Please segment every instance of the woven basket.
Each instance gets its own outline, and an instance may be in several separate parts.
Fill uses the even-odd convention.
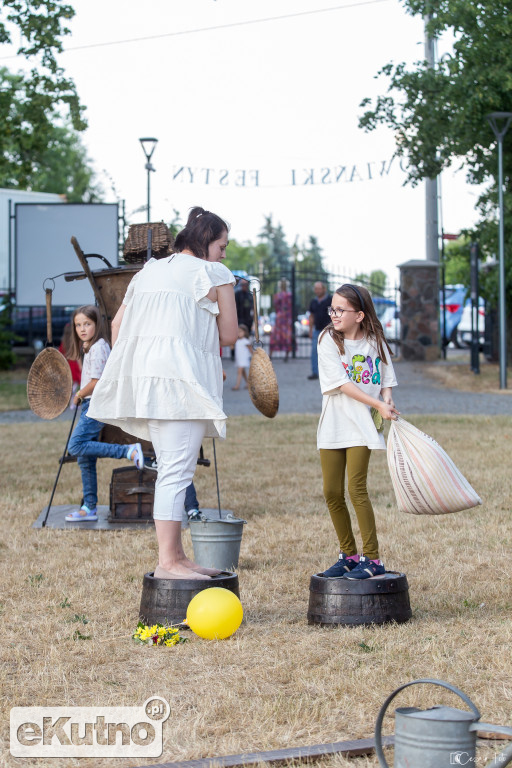
[[[164,222],[135,224],[129,227],[128,237],[125,242],[123,252],[125,261],[129,263],[140,263],[146,261],[148,242],[148,229],[152,229],[152,255],[156,257],[160,257],[169,253],[174,242],[170,230]]]
[[[269,418],[273,418],[277,413],[279,405],[279,395],[277,379],[270,359],[265,351],[261,347],[256,347],[253,352],[248,375],[249,394],[254,405],[262,414]]]
[[[41,351],[31,366],[27,380],[27,396],[31,410],[39,417],[47,420],[54,419],[63,413],[69,405],[72,392],[72,377],[70,367],[65,357],[56,349],[52,347],[47,347]]]

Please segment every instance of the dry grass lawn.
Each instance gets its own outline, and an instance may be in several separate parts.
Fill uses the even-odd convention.
[[[507,368],[507,376],[508,388],[500,391],[500,377],[499,364],[487,362],[481,358],[479,374],[475,374],[471,369],[466,354],[461,362],[441,362],[423,365],[421,369],[425,376],[429,377],[445,388],[471,392],[482,392],[496,394],[511,395],[512,368]]]
[[[315,447],[317,416],[279,416],[271,422],[257,415],[229,419],[228,440],[217,445],[222,504],[248,521],[243,536],[239,580],[245,619],[237,634],[225,641],[204,641],[192,635],[189,643],[169,649],[136,646],[130,638],[136,626],[143,574],[156,564],[156,544],[153,530],[101,531],[34,529],[30,527],[48,500],[69,425],[61,423],[1,425],[3,471],[0,510],[3,522],[0,665],[2,768],[25,765],[35,768],[114,768],[372,736],[377,713],[386,696],[403,682],[422,677],[442,678],[460,687],[476,702],[484,721],[512,725],[511,518],[510,450],[512,426],[511,417],[415,417],[410,420],[440,442],[485,501],[481,508],[436,518],[397,514],[384,452],[373,453],[370,478],[382,551],[388,569],[402,570],[408,576],[413,617],[409,624],[368,627],[311,628],[306,621],[310,575],[333,563],[338,549],[322,496],[320,465]],[[158,760],[35,759],[18,760],[8,756],[9,708],[15,705],[138,705],[154,694],[169,699],[173,712],[164,727],[164,753]],[[417,686],[401,695],[395,705],[446,703],[463,708],[453,696],[438,689]],[[81,494],[78,467],[65,465],[55,503],[78,503]],[[197,468],[197,486],[202,506],[216,506],[214,469]],[[353,759],[334,757],[321,762],[325,768],[378,766],[376,756]],[[111,471],[120,463],[104,459],[99,465],[101,503],[107,503]],[[498,750],[491,746],[480,753],[488,759]],[[393,718],[386,718],[386,733],[393,732]],[[77,626],[88,639],[73,639]],[[208,440],[205,454],[213,457]]]

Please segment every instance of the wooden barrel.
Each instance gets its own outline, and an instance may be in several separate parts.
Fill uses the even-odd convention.
[[[142,594],[139,613],[139,618],[149,626],[156,623],[167,624],[176,624],[185,620],[188,606],[192,598],[201,591],[213,587],[221,587],[230,590],[239,598],[239,586],[238,577],[236,573],[225,572],[208,580],[182,579],[155,579],[153,572],[144,574]]]
[[[308,614],[307,612],[308,624],[333,625],[345,624],[349,625],[380,624],[391,622],[403,623],[409,620],[412,615],[409,598],[408,583],[405,574],[396,572],[387,572],[382,576],[361,580],[350,580],[342,578],[326,578],[319,574],[311,576]]]

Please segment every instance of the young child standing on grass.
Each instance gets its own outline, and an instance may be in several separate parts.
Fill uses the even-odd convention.
[[[234,345],[235,357],[235,364],[237,368],[237,380],[235,386],[231,389],[235,391],[240,388],[242,377],[247,384],[248,382],[247,373],[250,363],[252,351],[251,343],[249,339],[249,330],[247,326],[241,323],[238,327],[238,338]]]
[[[319,375],[323,402],[317,437],[322,470],[324,495],[339,542],[340,552],[338,560],[322,574],[329,578],[365,579],[384,574],[385,566],[380,558],[374,513],[367,489],[367,474],[371,451],[385,448],[384,438],[380,431],[383,419],[396,419],[397,412],[392,397],[392,389],[397,383],[390,357],[391,351],[386,340],[369,292],[363,287],[346,284],[338,288],[327,311],[332,321],[320,335],[318,345]],[[348,491],[355,510],[362,539],[362,554],[358,554],[345,497],[345,473],[348,479]]]
[[[92,393],[102,373],[110,353],[110,349],[98,309],[93,305],[79,307],[73,314],[71,341],[68,357],[72,360],[82,360],[82,370],[80,388],[74,397],[74,405],[82,404],[79,422],[70,440],[68,448],[70,454],[76,457],[81,472],[83,491],[83,502],[81,508],[65,516],[66,521],[70,522],[97,521],[97,478],[96,465],[98,457],[107,457],[120,459],[127,458],[132,460],[138,469],[143,469],[144,459],[140,443],[125,445],[98,442],[98,436],[104,424],[91,418],[87,414]]]

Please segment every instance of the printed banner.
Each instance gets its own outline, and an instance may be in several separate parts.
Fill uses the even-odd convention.
[[[181,165],[172,166],[171,182],[192,185],[246,188],[325,186],[335,184],[359,183],[384,179],[395,173],[405,173],[405,160],[394,155],[389,160],[371,161],[363,161],[356,163],[318,167],[291,168],[283,171],[272,171],[250,168],[240,168],[234,169]]]

